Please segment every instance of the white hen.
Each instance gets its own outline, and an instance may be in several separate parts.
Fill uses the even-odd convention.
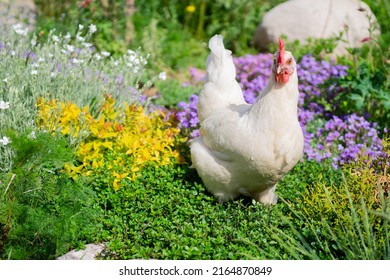
[[[224,48],[222,36],[217,35],[211,38],[209,45],[211,52],[207,60],[206,67],[207,73],[204,88],[200,95],[197,109],[201,125],[201,135],[191,141],[191,157],[193,165],[202,179],[207,189],[222,202],[234,199],[240,195],[252,196],[256,200],[265,204],[275,204],[277,200],[275,192],[275,187],[278,180],[295,166],[302,156],[303,152],[303,134],[297,117],[298,89],[298,81],[296,69],[296,63],[291,53],[284,50],[284,43],[280,40],[280,50],[275,53],[271,76],[267,86],[261,93],[253,105],[246,104],[241,89],[235,78],[236,74],[230,51]]]

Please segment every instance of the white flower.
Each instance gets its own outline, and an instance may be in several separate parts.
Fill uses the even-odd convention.
[[[58,36],[57,35],[53,35],[52,38],[53,41],[55,42],[59,42],[60,40]]]
[[[38,71],[36,70],[32,70],[31,73],[31,75],[37,75],[38,73]]]
[[[4,79],[3,80],[4,83],[8,83],[8,78],[6,78]]]
[[[46,60],[44,58],[40,57],[38,58],[38,62],[44,62]]]
[[[28,32],[28,28],[23,28],[23,25],[19,23],[14,25],[13,24],[12,28],[16,34],[17,33],[19,35],[23,36],[27,36]]]
[[[2,101],[1,99],[0,104],[0,109],[4,110],[9,108],[10,107],[10,103],[8,102]]]
[[[83,25],[79,24],[78,29],[79,27],[79,31],[80,31],[85,27]]]
[[[15,56],[16,52],[15,51],[11,51],[11,56]]]
[[[51,78],[55,78],[57,75],[57,73],[55,72],[51,72],[51,76],[50,74]]]
[[[96,53],[95,56],[96,61],[97,60],[101,60],[102,58],[102,56],[100,54]]]
[[[10,27],[14,30],[20,29],[24,27],[23,26],[21,23],[17,23],[13,25]]]
[[[79,35],[79,32],[76,36],[76,40],[79,42],[84,42],[85,40],[85,38]]]
[[[75,58],[73,58],[72,62],[75,64],[80,64],[84,62],[84,60]]]
[[[32,66],[31,67],[35,68],[39,67],[39,64],[38,63],[34,63],[30,65]]]
[[[70,52],[74,52],[75,48],[75,47],[71,45],[67,45],[65,46],[68,51]]]
[[[135,53],[131,53],[127,52],[129,53],[128,60],[128,66],[130,62],[130,64],[138,64],[139,60],[137,57],[137,54]]]
[[[31,39],[31,43],[32,47],[35,47],[37,43],[36,38],[35,37]]]
[[[147,60],[142,57],[140,57],[140,60],[143,65],[146,65],[147,64]]]
[[[110,55],[110,53],[106,51],[102,51],[101,54],[102,55],[105,57],[109,57]]]
[[[9,140],[11,139],[5,136],[4,136],[0,139],[0,143],[5,146],[11,143],[13,141]]]
[[[29,138],[34,139],[36,139],[36,135],[35,131],[33,131],[29,134]]]
[[[70,40],[71,38],[71,34],[69,32],[63,37],[67,40]]]
[[[85,48],[89,48],[93,46],[91,43],[90,43],[84,42],[86,43],[82,43],[82,44]]]
[[[97,30],[97,29],[96,25],[92,24],[90,24],[89,27],[89,32],[92,34],[96,32]]]
[[[166,80],[167,76],[165,72],[161,72],[158,77],[160,80]]]

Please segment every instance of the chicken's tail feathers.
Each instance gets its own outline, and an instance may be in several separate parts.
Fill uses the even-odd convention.
[[[233,104],[237,105],[246,104],[240,86],[236,80],[236,69],[233,62],[232,53],[230,50],[225,49],[222,35],[214,35],[209,42],[209,47],[211,51],[206,62],[206,73],[205,84],[203,89],[199,96],[197,108],[198,115],[200,122],[203,122],[206,118],[220,109]]]
[[[230,50],[226,50],[224,46],[223,40],[223,36],[218,34],[216,34],[210,39],[209,44],[209,49],[210,49],[212,54],[218,58],[222,59],[224,55],[225,56],[230,56],[232,52]]]
[[[206,63],[206,82],[211,82],[216,83],[225,82],[229,80],[235,79],[236,75],[235,67],[233,63],[232,56],[232,51],[225,49],[223,41],[223,36],[218,34],[212,37],[209,42],[209,47],[211,51]]]

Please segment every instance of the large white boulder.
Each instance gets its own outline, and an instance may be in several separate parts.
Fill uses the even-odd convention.
[[[379,27],[376,19],[370,8],[364,2],[357,0],[290,0],[275,7],[265,14],[261,23],[258,27],[255,34],[254,41],[255,46],[261,51],[267,50],[269,44],[277,44],[278,39],[281,35],[285,35],[289,41],[298,40],[303,43],[309,38],[330,38],[338,35],[343,31],[343,41],[336,47],[335,54],[337,55],[346,53],[346,47],[360,47],[364,40],[370,37],[370,29],[376,27],[375,35],[379,33]]]

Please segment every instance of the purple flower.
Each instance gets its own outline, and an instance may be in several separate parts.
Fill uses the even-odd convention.
[[[188,103],[182,101],[177,104],[179,110],[176,114],[176,116],[179,122],[179,128],[183,128],[187,129],[191,128],[194,129],[198,128],[199,124],[199,121],[196,108],[198,101],[198,97],[197,95],[193,95],[189,98]]]
[[[332,158],[332,166],[337,166],[356,160],[360,154],[367,155],[374,159],[381,158],[384,154],[382,144],[375,127],[377,125],[370,123],[362,117],[360,117],[355,114],[351,114],[341,118],[335,116],[326,122],[323,127],[318,127],[314,138],[314,134],[305,133],[306,140],[311,145],[305,145],[305,152],[309,159],[317,158],[318,159],[320,155],[324,158]]]
[[[196,138],[196,137],[200,136],[200,134],[199,129],[197,129],[195,130],[190,133],[190,137],[192,138]]]
[[[204,71],[202,71],[194,67],[190,67],[189,70],[192,82],[196,84],[200,83],[204,81],[205,75]]]
[[[121,74],[117,76],[116,75],[115,79],[118,85],[122,85],[123,83],[124,78],[123,74]]]
[[[305,126],[308,123],[314,119],[315,113],[309,110],[308,110],[301,108],[300,109],[298,112],[298,118],[300,122],[301,126]]]
[[[271,74],[272,58],[272,54],[259,54],[257,55],[247,55],[242,57],[234,58],[234,62],[236,67],[237,73],[237,80],[243,90],[243,94],[245,99],[248,103],[253,104],[259,94],[266,86],[269,78]]]
[[[34,60],[36,58],[36,54],[34,52],[26,51],[24,55],[25,58],[28,58]]]

